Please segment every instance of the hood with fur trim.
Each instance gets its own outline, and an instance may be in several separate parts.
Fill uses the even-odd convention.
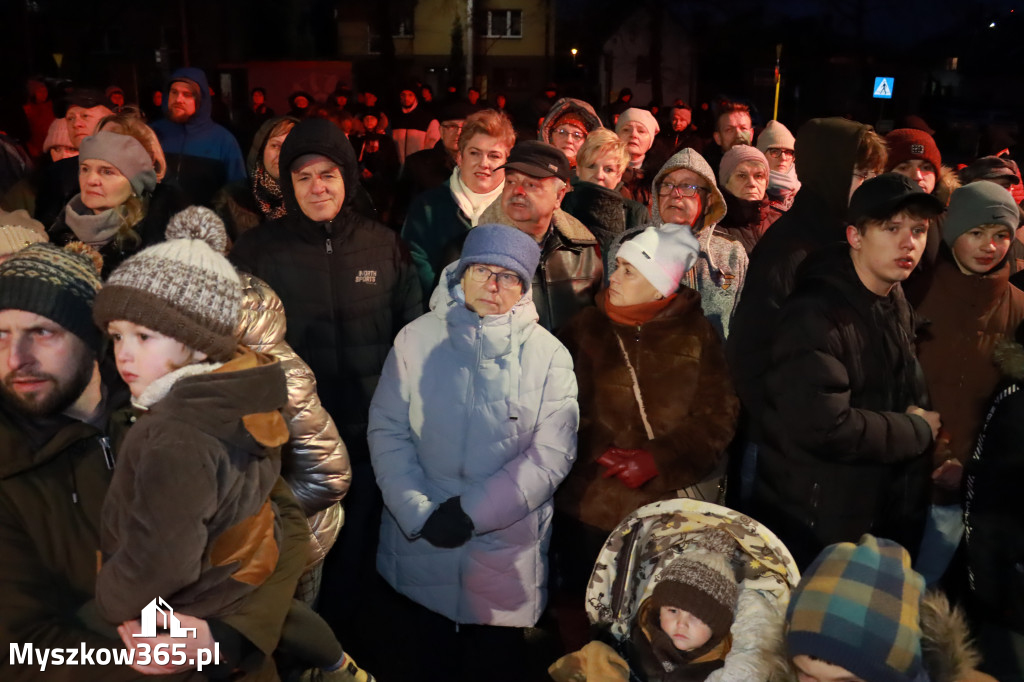
[[[565,97],[556,101],[541,124],[539,139],[551,145],[551,135],[557,122],[567,113],[572,113],[579,117],[586,126],[587,133],[603,127],[592,105],[582,100]]]
[[[658,196],[657,188],[665,176],[679,169],[687,169],[702,177],[709,188],[708,202],[699,225],[694,226],[695,232],[705,226],[712,226],[718,223],[727,213],[726,202],[717,184],[714,171],[705,159],[701,155],[691,148],[686,148],[670,157],[655,176],[651,186],[652,195],[651,208],[652,219],[650,223],[656,226],[662,224],[657,198]]]

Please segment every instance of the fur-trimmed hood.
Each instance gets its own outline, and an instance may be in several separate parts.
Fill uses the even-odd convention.
[[[585,125],[587,133],[603,127],[592,105],[582,100],[567,97],[563,97],[555,102],[541,124],[539,139],[552,145],[551,136],[555,126],[565,114],[572,113],[579,117]]]
[[[952,193],[962,185],[955,171],[948,166],[944,165],[938,171],[936,181],[936,185],[932,193],[935,196],[941,201],[944,207],[948,207]]]
[[[970,639],[968,626],[963,612],[950,604],[948,599],[942,592],[928,592],[920,603],[920,624],[922,632],[921,648],[924,665],[930,682],[984,682],[995,679],[976,670],[981,658]],[[784,649],[774,654],[773,669],[782,671],[778,677],[772,677],[770,682],[796,682],[797,675]]]
[[[1018,381],[1024,380],[1024,346],[1012,339],[1006,339],[997,343],[993,352],[994,361],[1003,375],[1011,380]]]

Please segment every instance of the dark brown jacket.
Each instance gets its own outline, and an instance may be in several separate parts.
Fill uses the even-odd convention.
[[[577,462],[556,494],[556,508],[588,524],[609,531],[632,510],[701,481],[714,471],[734,433],[739,403],[732,386],[719,337],[702,312],[699,293],[684,287],[667,307],[642,326],[632,327],[612,322],[600,308],[588,308],[572,319],[560,335],[573,357],[578,384],[581,419]],[[617,478],[603,478],[604,468],[595,461],[611,446],[648,450],[654,458],[660,474],[637,489],[630,489]],[[656,438],[648,440],[633,387],[616,335],[622,340],[637,375],[645,410]]]

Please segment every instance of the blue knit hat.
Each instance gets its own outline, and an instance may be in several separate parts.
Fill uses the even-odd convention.
[[[787,612],[787,643],[790,656],[807,655],[846,669],[863,679],[873,682],[910,682],[921,678],[923,672],[921,650],[920,603],[924,587],[923,577],[912,569],[909,553],[895,542],[865,534],[856,545],[850,542],[834,544],[824,549],[806,571],[791,598]]]
[[[540,258],[540,248],[533,238],[516,228],[499,224],[486,224],[477,226],[470,231],[465,241],[458,267],[453,274],[456,279],[460,279],[468,266],[472,264],[494,265],[513,271],[523,280],[523,293],[528,291]]]

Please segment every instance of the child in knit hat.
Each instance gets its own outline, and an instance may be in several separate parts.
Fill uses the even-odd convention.
[[[206,619],[228,615],[277,568],[281,527],[269,495],[281,472],[280,448],[290,437],[280,410],[287,403],[285,377],[278,361],[238,344],[234,335],[241,310],[242,290],[238,275],[224,256],[227,236],[222,227],[206,221],[171,221],[166,240],[129,258],[111,274],[93,307],[94,321],[112,338],[117,369],[131,390],[133,406],[141,413],[123,441],[102,512],[101,545],[103,560],[96,585],[96,607],[107,622],[116,624],[137,618],[145,606],[156,598],[191,616]],[[367,682],[373,680],[344,653],[328,625],[303,604],[294,601],[278,646],[303,661],[321,666],[310,679]]]

